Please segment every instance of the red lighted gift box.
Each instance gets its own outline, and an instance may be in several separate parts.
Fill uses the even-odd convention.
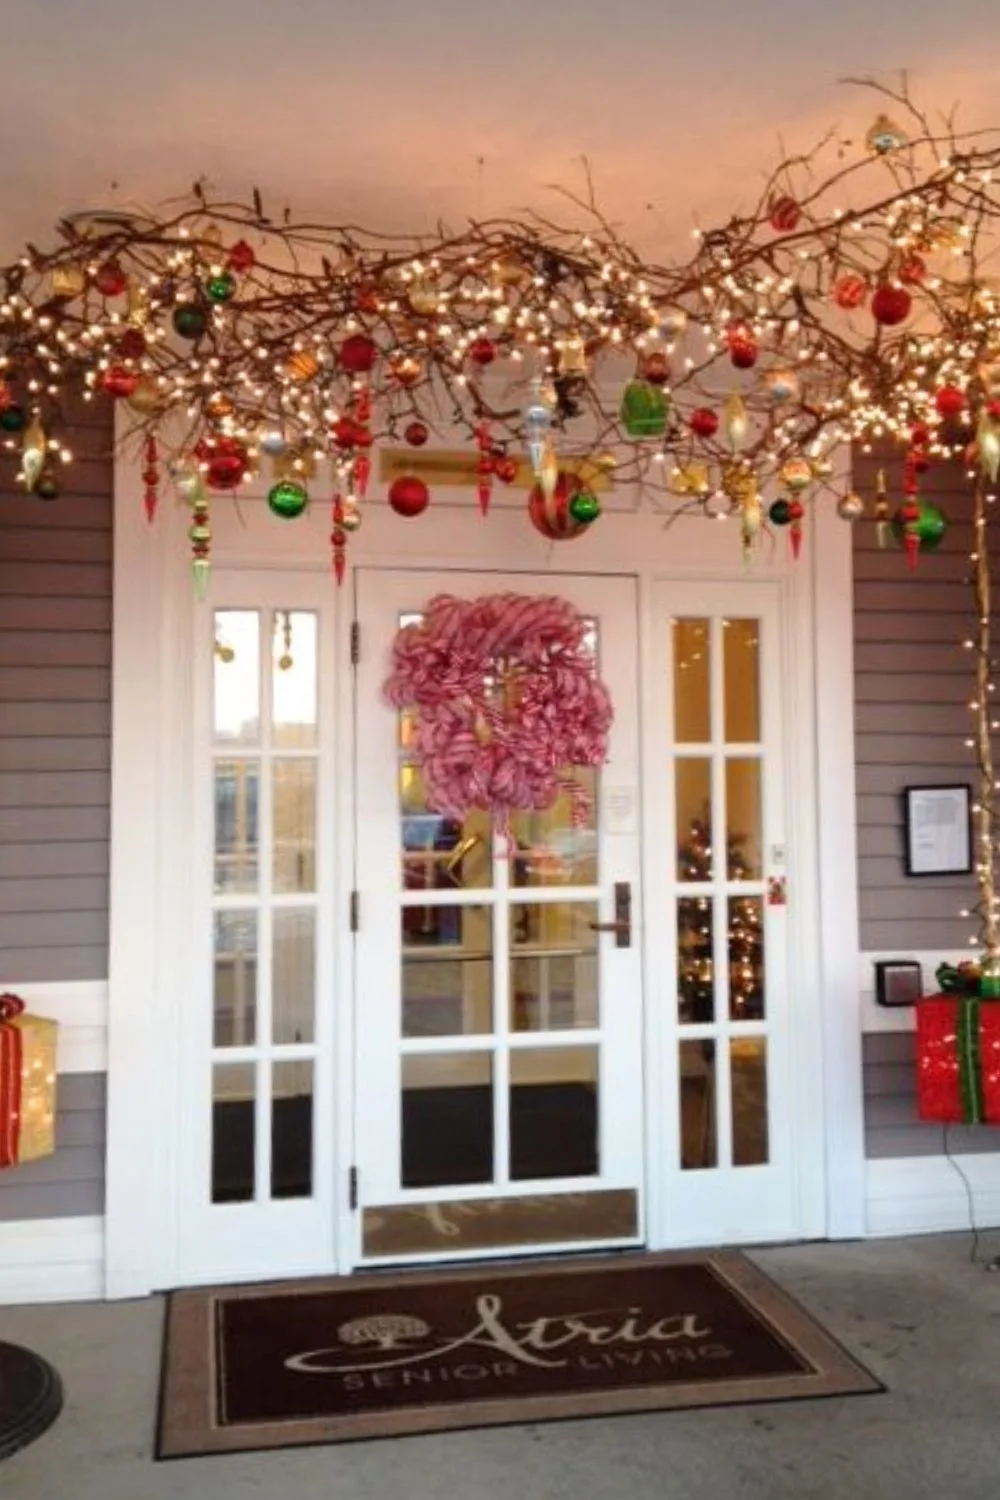
[[[0,994],[0,1169],[17,1166],[50,1154],[54,1151],[57,1022],[26,1013],[24,1002],[12,994]]]
[[[976,1124],[983,1123],[1000,1124],[1000,1000],[975,997],[935,995],[917,1003],[917,1086],[919,1118],[924,1121]]]

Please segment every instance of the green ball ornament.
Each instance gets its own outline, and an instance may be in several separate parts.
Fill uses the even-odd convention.
[[[205,292],[212,302],[221,304],[230,301],[235,295],[237,288],[237,278],[228,271],[223,271],[210,277],[205,284]]]
[[[790,503],[784,499],[777,499],[769,507],[768,515],[771,522],[775,525],[782,526],[790,524],[792,516]]]
[[[27,423],[27,415],[23,407],[15,403],[0,409],[0,430],[9,433],[18,433],[24,430]]]
[[[576,493],[569,502],[569,513],[572,518],[581,524],[588,525],[597,520],[601,513],[601,502],[593,492],[586,490],[581,490]]]
[[[309,497],[305,487],[295,481],[285,480],[273,486],[267,497],[267,503],[273,514],[283,519],[294,519],[302,515],[308,505]]]
[[[184,339],[195,341],[203,335],[207,327],[208,317],[204,308],[195,303],[187,303],[179,306],[173,311],[172,322],[175,332]]]
[[[939,547],[948,529],[948,519],[937,506],[926,500],[918,500],[920,514],[917,520],[907,523],[902,520],[898,510],[890,523],[894,539],[898,545],[904,545],[906,531],[918,537],[920,553],[934,552]]]

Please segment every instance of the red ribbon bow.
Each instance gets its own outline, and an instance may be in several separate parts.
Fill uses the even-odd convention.
[[[0,1023],[6,1022],[15,1019],[26,1010],[25,1002],[10,992],[0,995]]]

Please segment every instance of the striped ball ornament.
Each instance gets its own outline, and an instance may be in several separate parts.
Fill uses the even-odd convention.
[[[580,519],[572,513],[572,504],[579,491],[579,484],[575,476],[560,472],[550,496],[540,484],[535,485],[529,494],[528,509],[529,517],[533,525],[542,536],[551,541],[569,540],[582,535],[589,527],[591,521]]]

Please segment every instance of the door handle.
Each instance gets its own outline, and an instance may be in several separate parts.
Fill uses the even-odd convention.
[[[631,886],[629,882],[616,882],[614,886],[614,920],[606,923],[589,923],[590,930],[594,932],[614,934],[617,948],[631,948],[632,930],[632,909]]]

